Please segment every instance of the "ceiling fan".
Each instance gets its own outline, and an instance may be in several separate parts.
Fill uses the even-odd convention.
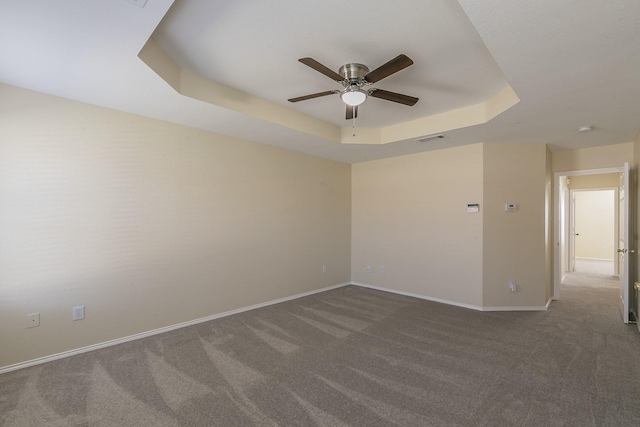
[[[364,89],[365,87],[375,83],[413,64],[413,61],[404,54],[401,54],[371,72],[367,66],[357,63],[349,63],[340,67],[337,73],[312,58],[308,57],[299,59],[300,62],[334,80],[343,86],[343,90],[331,90],[288,99],[289,102],[296,102],[339,93],[341,98],[346,105],[346,119],[356,119],[358,110],[358,106],[364,102],[368,96],[411,106],[415,105],[419,98],[375,88]]]

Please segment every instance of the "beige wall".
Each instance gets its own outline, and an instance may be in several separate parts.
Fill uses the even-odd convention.
[[[553,153],[552,162],[553,172],[573,171],[595,169],[614,167],[620,167],[627,162],[633,162],[634,150],[633,143],[619,144],[599,147],[570,150],[557,151]]]
[[[610,260],[614,260],[616,237],[616,194],[614,190],[600,190],[594,191],[587,190],[573,192],[575,199],[575,232],[579,234],[575,239],[575,257],[580,258]]]
[[[350,281],[351,197],[351,169],[348,165],[271,147],[2,85],[0,91],[0,262],[0,367],[337,284]],[[40,312],[41,327],[26,329],[26,314]],[[86,305],[86,319],[72,322],[72,306]]]
[[[551,172],[621,166],[626,160],[639,166],[640,138],[631,144],[552,153],[540,144],[479,144],[357,164],[352,166],[250,142],[0,85],[0,288],[0,367],[333,285],[352,281],[476,308],[543,307],[551,293],[550,222]],[[86,320],[71,322],[71,306],[86,305]],[[40,312],[41,327],[26,329],[26,313]],[[480,213],[466,213],[468,203],[480,203]],[[517,213],[504,212],[504,203],[518,203]],[[509,292],[509,279],[516,279],[518,292]]]
[[[509,144],[489,143],[484,145],[484,215],[483,238],[483,306],[488,307],[543,307],[547,301],[549,275],[548,270],[548,230],[545,222],[548,212],[548,190],[547,150],[544,144]],[[505,212],[505,203],[517,203],[517,212]],[[508,287],[511,279],[516,281],[517,291],[512,293]]]
[[[352,277],[355,282],[424,296],[428,298],[487,309],[523,308],[539,308],[545,305],[551,292],[551,272],[549,232],[546,222],[550,207],[550,158],[546,146],[539,144],[493,144],[489,143],[455,148],[353,165]],[[466,212],[467,203],[480,203],[480,212],[474,214]],[[517,203],[519,211],[512,213],[505,212],[505,203]],[[515,279],[518,286],[517,292],[510,292],[509,279]]]
[[[606,174],[580,175],[570,177],[570,184],[568,184],[568,189],[575,189],[618,188],[620,184],[620,173],[610,173]],[[624,163],[617,166],[621,167]]]
[[[482,232],[483,210],[482,167],[483,149],[482,144],[473,145],[356,164],[352,168],[353,193],[352,216],[352,278],[355,282],[478,307],[482,306]],[[480,203],[480,213],[467,213],[468,203]],[[371,271],[366,271],[366,266],[371,266]]]

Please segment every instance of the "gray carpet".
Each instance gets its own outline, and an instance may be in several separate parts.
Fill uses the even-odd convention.
[[[622,325],[617,307],[617,288],[570,286],[562,288],[563,299],[552,304],[548,312],[479,312],[358,287],[350,286],[50,363],[0,375],[0,424],[6,426],[465,426],[631,426],[640,423],[640,335],[634,325]]]
[[[575,271],[583,273],[594,273],[609,276],[613,276],[615,268],[614,260],[607,260],[585,259],[576,258],[574,263]]]

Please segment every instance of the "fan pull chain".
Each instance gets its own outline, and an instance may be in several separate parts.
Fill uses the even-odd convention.
[[[352,136],[354,137],[356,136],[355,129],[355,124],[356,120],[355,113],[352,121],[352,129],[353,133]]]

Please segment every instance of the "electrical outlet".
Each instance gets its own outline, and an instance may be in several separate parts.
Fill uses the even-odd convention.
[[[368,272],[371,272],[372,271],[372,267],[369,265],[368,265],[365,270]]]
[[[385,268],[384,266],[380,266],[380,272],[383,273],[385,272]]]
[[[72,318],[75,322],[75,320],[80,320],[84,319],[84,309],[85,309],[84,305],[80,306],[73,307],[72,312]]]
[[[322,267],[322,272],[323,274],[327,272],[327,267],[328,266],[324,265]]]
[[[517,290],[517,285],[515,279],[511,279],[509,285],[511,292],[516,292]]]
[[[40,320],[39,313],[33,313],[27,315],[27,328],[31,328],[40,326]]]

